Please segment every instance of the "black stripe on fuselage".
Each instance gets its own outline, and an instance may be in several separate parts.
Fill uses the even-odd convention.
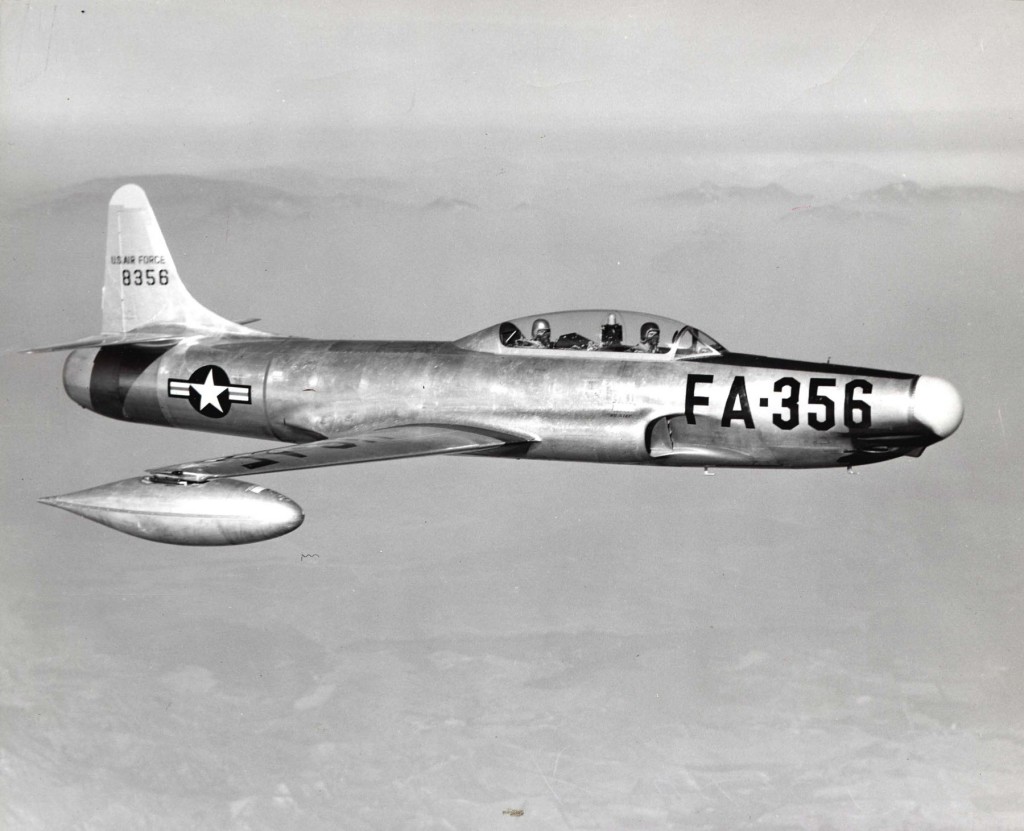
[[[134,383],[143,372],[169,350],[173,344],[158,346],[140,346],[136,345],[103,347],[99,349],[94,359],[89,388],[92,409],[99,414],[118,419],[124,419],[124,402]]]
[[[434,353],[444,352],[456,354],[466,352],[449,342],[429,341],[349,341],[331,341],[327,352],[334,353],[340,352],[347,353]]]
[[[709,364],[805,372],[826,372],[844,375],[867,376],[903,380],[915,379],[917,374],[837,364],[794,360],[740,353],[729,352],[720,356],[691,362],[694,366]]]

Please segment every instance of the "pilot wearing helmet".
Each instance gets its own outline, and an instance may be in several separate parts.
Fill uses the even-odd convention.
[[[660,339],[660,328],[655,322],[647,322],[642,325],[640,332],[641,342],[633,348],[633,352],[653,353],[657,352]]]
[[[551,339],[551,328],[549,322],[543,318],[537,318],[532,325],[532,335],[530,339],[524,339],[516,345],[527,347],[549,349],[554,348]]]

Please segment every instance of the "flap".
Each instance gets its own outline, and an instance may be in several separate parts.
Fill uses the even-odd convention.
[[[460,425],[425,424],[398,426],[312,442],[151,469],[149,473],[191,480],[203,480],[253,474],[442,454],[473,453],[515,448],[525,449],[533,440],[526,437]]]

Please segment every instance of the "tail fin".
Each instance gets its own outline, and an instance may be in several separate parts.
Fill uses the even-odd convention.
[[[109,204],[105,279],[102,296],[102,331],[104,336],[165,331],[248,334],[254,331],[219,316],[198,303],[187,290],[181,280],[155,216],[144,191],[135,184],[126,184],[114,193]]]
[[[102,294],[102,330],[100,335],[63,343],[21,350],[28,353],[50,352],[118,345],[167,344],[193,334],[226,334],[266,337],[264,333],[220,317],[197,302],[182,283],[152,209],[143,190],[133,183],[121,187],[113,195],[109,204],[105,279]]]

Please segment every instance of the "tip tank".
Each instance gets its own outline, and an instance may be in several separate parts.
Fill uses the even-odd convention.
[[[41,503],[57,507],[127,534],[159,542],[182,545],[234,545],[262,541],[283,535],[297,528],[305,519],[300,506],[286,496],[264,487],[233,479],[220,479],[190,483],[147,476],[119,481],[64,495],[40,498]]]

